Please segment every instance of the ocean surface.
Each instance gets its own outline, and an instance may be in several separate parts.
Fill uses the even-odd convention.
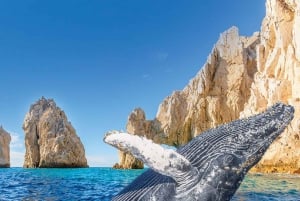
[[[0,201],[10,200],[15,201],[21,200],[22,201],[55,201],[70,200],[74,201],[79,200],[97,200],[104,201],[109,200],[118,192],[140,174],[145,170],[117,170],[109,168],[94,168],[72,169],[34,169],[12,168],[2,168],[0,171]],[[237,201],[300,201],[300,176],[277,174],[268,175],[262,174],[250,174],[245,179],[232,200]]]

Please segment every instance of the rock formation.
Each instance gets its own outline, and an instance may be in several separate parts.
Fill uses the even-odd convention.
[[[229,122],[235,119],[239,118],[239,113],[243,110],[245,101],[249,98],[250,94],[249,86],[253,81],[253,76],[256,71],[255,48],[259,41],[259,34],[255,33],[252,37],[240,37],[236,26],[223,33],[213,49],[201,71],[196,75],[182,91],[177,91],[167,98],[160,104],[156,118],[160,124],[164,134],[162,142],[168,144],[180,145],[185,144],[198,134],[221,123]]]
[[[281,172],[300,173],[300,2],[291,0],[267,0],[266,6],[267,10],[265,18],[262,25],[261,36],[261,42],[257,47],[257,73],[255,74],[254,81],[250,87],[251,94],[248,101],[246,102],[244,111],[240,115],[245,116],[256,113],[278,101],[290,104],[295,107],[295,117],[291,124],[286,131],[269,149],[260,162],[252,171],[275,172]]]
[[[138,119],[130,124],[139,126],[140,133],[157,142],[176,146],[184,144],[203,131],[227,122],[259,112],[274,103],[279,101],[293,105],[296,111],[294,120],[278,140],[274,142],[261,161],[252,171],[267,172],[277,172],[300,173],[300,45],[300,2],[293,0],[266,0],[266,6],[267,12],[262,24],[261,31],[253,34],[250,38],[239,36],[238,29],[234,27],[223,33],[210,54],[206,63],[199,72],[182,91],[177,91],[170,95],[160,104],[155,120],[149,121]]]
[[[0,126],[0,168],[5,167],[10,167],[10,149],[9,145],[10,145],[11,138],[10,134],[6,131],[4,130],[2,126]]]
[[[136,135],[146,135],[152,133],[146,128],[150,128],[149,124],[150,125],[152,121],[147,121],[143,110],[139,108],[137,108],[129,115],[128,120],[128,122],[126,128],[127,132]],[[135,158],[129,153],[125,153],[121,151],[119,151],[119,163],[115,164],[113,168],[122,169],[141,169],[144,167],[142,162],[139,160]],[[147,137],[151,138],[150,136]]]
[[[26,150],[24,163],[24,167],[29,168],[33,168],[40,167],[38,168],[55,167],[87,167],[87,162],[83,145],[80,140],[70,122],[68,122],[67,117],[64,112],[55,104],[54,100],[42,98],[32,105],[31,106],[29,112],[26,114],[23,126],[25,134],[25,142]]]

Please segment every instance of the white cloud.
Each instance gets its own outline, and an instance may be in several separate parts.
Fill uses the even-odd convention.
[[[116,156],[111,156],[113,157],[107,156],[100,156],[88,155],[86,156],[88,163],[88,165],[91,167],[112,167],[113,164],[111,163],[117,162],[117,160]],[[113,161],[114,160],[116,161]]]
[[[25,154],[24,139],[23,140],[21,136],[20,138],[20,135],[14,132],[9,131],[10,135],[11,135],[10,150],[10,163],[11,167],[22,167],[23,165],[24,158]]]
[[[165,71],[165,73],[169,73],[173,72],[173,69],[169,68],[166,68]]]
[[[10,148],[24,148],[23,140],[21,140],[19,135],[15,133],[11,133],[11,139]]]
[[[151,75],[149,74],[143,74],[142,77],[143,79],[150,80],[151,79]]]
[[[166,61],[168,58],[169,54],[166,52],[158,52],[156,56],[159,61]]]
[[[10,166],[13,167],[22,167],[23,165],[24,157],[25,153],[24,152],[20,152],[12,151],[11,149],[10,154]]]

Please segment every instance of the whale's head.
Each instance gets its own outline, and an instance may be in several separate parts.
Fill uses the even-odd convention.
[[[293,118],[294,114],[294,108],[289,105],[285,105],[281,103],[278,103],[267,109],[264,113],[253,116],[249,118],[242,119],[233,123],[237,125],[235,125],[230,128],[234,134],[227,139],[227,144],[232,147],[227,150],[228,155],[225,156],[223,160],[225,164],[232,160],[233,165],[239,165],[239,168],[247,171],[256,164],[257,164],[272,143],[284,130],[289,124]],[[243,125],[240,130],[239,125]],[[237,132],[236,132],[232,129],[237,129]]]
[[[273,141],[278,137],[293,119],[294,107],[280,103],[277,103],[262,113],[252,116],[248,118],[240,119],[207,131],[195,138],[188,144],[179,150],[179,153],[186,157],[190,161],[193,166],[198,168],[199,174],[199,181],[194,187],[191,193],[195,197],[200,194],[203,200],[228,200],[232,197],[250,168],[257,164]],[[184,192],[183,196],[186,196]]]

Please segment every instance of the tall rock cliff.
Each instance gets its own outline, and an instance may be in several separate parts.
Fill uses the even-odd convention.
[[[25,142],[26,150],[24,163],[24,167],[29,168],[34,168],[38,167],[42,168],[51,167],[87,167],[87,162],[83,145],[80,140],[70,122],[68,122],[67,117],[64,112],[55,104],[54,100],[42,98],[32,105],[31,106],[29,112],[26,114],[23,126],[25,134]]]
[[[276,102],[280,101],[293,105],[296,111],[294,120],[278,140],[274,142],[261,161],[252,171],[267,172],[277,172],[300,173],[300,45],[300,2],[293,0],[266,0],[266,15],[259,33],[255,33],[250,37],[239,36],[238,29],[234,27],[223,33],[210,54],[206,63],[199,72],[182,91],[177,91],[170,95],[160,104],[155,120],[145,125],[149,133],[140,128],[140,133],[157,142],[176,146],[187,143],[195,136],[208,129],[230,121],[257,113]],[[137,120],[134,124],[141,125],[145,120]]]
[[[10,167],[10,146],[11,137],[9,133],[8,132],[4,130],[2,126],[0,126],[0,168],[5,167]]]
[[[164,134],[162,140],[163,143],[177,145],[185,144],[198,134],[210,128],[226,122],[239,118],[239,114],[244,108],[244,104],[248,99],[250,95],[249,85],[253,82],[254,75],[257,71],[256,66],[256,53],[255,48],[260,41],[258,32],[250,37],[240,37],[236,27],[232,27],[227,31],[223,33],[213,49],[201,71],[196,75],[182,91],[177,91],[167,98],[160,104],[156,118],[160,124]]]
[[[252,170],[267,172],[296,172],[300,173],[300,2],[293,0],[267,0],[266,5],[266,16],[262,24],[261,37],[261,42],[257,47],[257,73],[255,74],[254,81],[250,87],[251,94],[248,101],[246,102],[244,111],[241,114],[241,116],[247,116],[260,111],[278,101],[290,104],[295,107],[295,117],[291,124],[280,137],[277,141],[274,142],[259,164]]]

